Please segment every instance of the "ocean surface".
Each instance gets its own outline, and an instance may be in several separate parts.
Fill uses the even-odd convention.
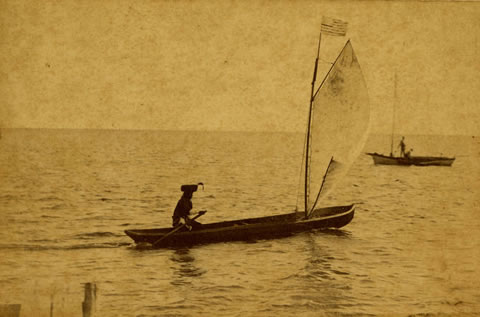
[[[282,239],[212,244],[176,249],[137,248],[122,231],[134,228],[169,227],[173,209],[181,194],[180,184],[205,182],[205,189],[194,194],[194,210],[209,210],[200,220],[204,223],[292,212],[296,205],[304,138],[302,134],[279,133],[3,129],[0,146],[0,304],[22,304],[20,316],[81,316],[85,283],[96,283],[95,316],[340,316],[480,313],[480,136],[406,136],[407,148],[413,147],[414,154],[457,156],[453,167],[413,167],[375,166],[369,156],[361,154],[348,174],[322,204],[329,205],[357,203],[354,221],[340,230],[308,232]],[[390,153],[390,136],[371,135],[363,151]]]

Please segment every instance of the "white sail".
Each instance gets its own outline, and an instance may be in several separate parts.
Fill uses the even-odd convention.
[[[307,179],[307,195],[303,189],[299,206],[304,206],[304,197],[307,197],[307,211],[310,212],[334,186],[338,179],[344,176],[363,147],[365,143],[369,127],[369,104],[366,86],[359,63],[349,40],[339,55],[314,96],[311,117],[309,151]]]

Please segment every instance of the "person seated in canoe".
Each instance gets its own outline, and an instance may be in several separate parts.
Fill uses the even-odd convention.
[[[201,223],[191,219],[189,216],[193,206],[191,201],[193,193],[198,189],[198,185],[202,185],[203,189],[203,183],[199,183],[196,185],[182,185],[181,190],[183,193],[176,206],[172,218],[172,224],[174,228],[181,226],[184,224],[189,230],[196,229],[201,226]],[[184,223],[181,222],[183,218]]]
[[[402,138],[398,146],[399,148],[400,146],[400,156],[402,157],[406,157],[406,155],[405,150],[406,146],[404,142],[404,136],[402,136]]]

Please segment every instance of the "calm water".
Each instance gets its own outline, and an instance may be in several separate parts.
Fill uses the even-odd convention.
[[[209,222],[291,212],[295,207],[302,155],[303,135],[295,134],[133,131],[3,130],[0,149],[0,304],[22,303],[22,316],[50,316],[50,306],[53,302],[53,316],[80,316],[84,282],[97,284],[96,316],[257,316],[398,314],[480,312],[480,275],[478,271],[480,260],[480,138],[465,137],[407,136],[407,147],[413,147],[416,155],[431,154],[457,155],[457,159],[452,167],[402,167],[374,166],[370,157],[361,154],[348,176],[331,195],[324,205],[357,203],[357,212],[352,223],[339,231],[306,233],[283,239],[206,245],[174,250],[137,249],[123,233],[124,229],[170,226],[172,211],[180,195],[180,184],[204,181],[205,191],[194,194],[194,209],[207,209],[208,213],[200,219]],[[390,152],[389,136],[371,136],[364,151]]]

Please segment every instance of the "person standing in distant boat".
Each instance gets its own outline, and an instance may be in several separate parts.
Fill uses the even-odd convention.
[[[198,185],[182,185],[181,190],[183,193],[175,208],[174,213],[172,217],[172,225],[174,228],[182,225],[181,219],[183,219],[185,226],[190,230],[198,228],[202,224],[194,220],[191,220],[189,216],[193,206],[191,201],[193,194],[197,189],[200,184],[203,188],[203,183],[199,183]]]
[[[402,138],[399,144],[400,150],[400,156],[402,157],[406,157],[406,155],[405,150],[406,146],[404,142],[404,136],[402,136]]]

